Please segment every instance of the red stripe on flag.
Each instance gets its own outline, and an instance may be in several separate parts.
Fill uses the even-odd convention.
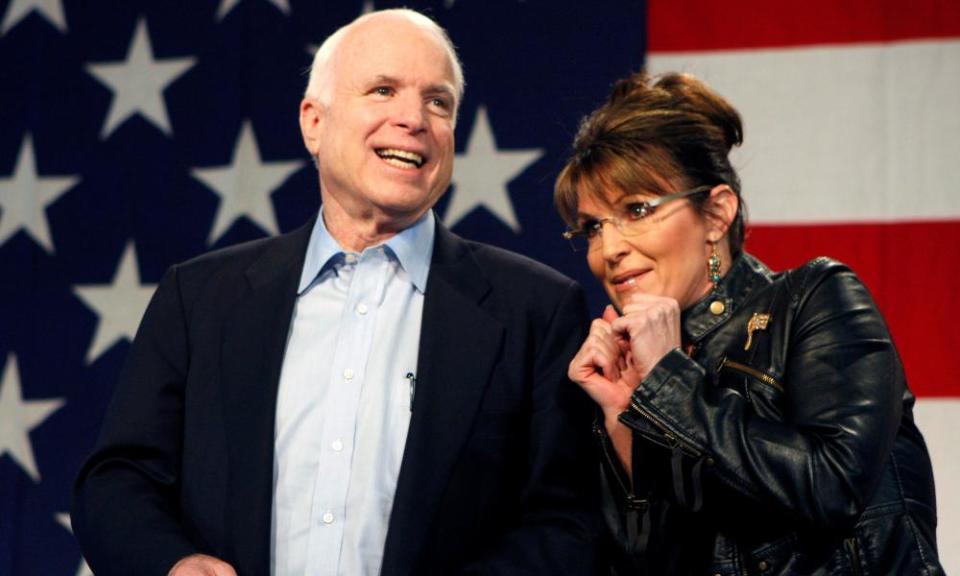
[[[652,52],[672,52],[718,50],[767,47],[784,47],[821,44],[879,42],[914,39],[960,37],[960,3],[956,0],[917,0],[910,2],[899,0],[811,0],[790,5],[766,0],[741,0],[733,2],[717,2],[713,0],[648,0],[649,31],[648,50]]]
[[[826,255],[848,264],[866,284],[884,314],[903,360],[911,389],[919,396],[956,396],[960,370],[956,355],[960,352],[960,335],[952,311],[956,310],[960,285],[960,266],[958,259],[960,240],[960,221],[941,222],[825,225],[758,225],[751,227],[746,249],[776,270],[794,267],[816,256]]]

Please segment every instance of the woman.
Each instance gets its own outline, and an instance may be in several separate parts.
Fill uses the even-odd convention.
[[[690,75],[667,74],[654,83],[640,74],[618,83],[608,101],[585,120],[574,143],[574,153],[557,180],[555,201],[569,228],[565,236],[584,250],[590,268],[612,300],[570,365],[569,374],[596,402],[603,416],[596,426],[603,447],[604,515],[616,546],[613,574],[943,574],[936,555],[934,486],[928,452],[912,417],[913,399],[887,328],[867,290],[847,266],[822,257],[785,273],[774,273],[743,250],[744,221],[739,179],[727,155],[742,139],[741,120],[734,107]]]

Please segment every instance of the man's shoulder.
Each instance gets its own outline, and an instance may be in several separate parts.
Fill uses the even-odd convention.
[[[285,235],[263,238],[243,242],[211,250],[179,263],[175,266],[181,270],[199,271],[205,269],[227,266],[237,266],[242,267],[257,260],[267,251],[281,243]]]
[[[584,291],[577,282],[545,264],[523,255],[498,247],[470,240],[460,240],[465,251],[469,254],[486,286],[480,290],[483,294],[481,306],[488,313],[502,323],[513,335],[536,334],[543,336],[556,330],[565,333],[576,339],[587,324],[587,306]],[[535,335],[531,342],[542,342]]]
[[[529,257],[506,249],[476,241],[461,239],[476,260],[486,276],[494,283],[504,282],[508,284],[513,284],[519,281],[524,281],[561,288],[566,288],[575,285],[575,281],[545,264]]]
[[[485,307],[511,319],[536,317],[548,324],[560,308],[569,308],[572,313],[586,312],[586,300],[582,289],[577,282],[545,264],[528,257],[502,248],[479,242],[460,239],[465,249],[470,255],[490,289]]]
[[[213,250],[199,255],[173,266],[171,270],[175,272],[181,284],[204,284],[214,279],[230,282],[240,277],[250,270],[260,267],[277,269],[301,265],[311,227],[312,220],[301,227],[281,235],[248,241]]]

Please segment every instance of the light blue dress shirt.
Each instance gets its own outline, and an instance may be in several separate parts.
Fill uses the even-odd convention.
[[[358,254],[343,251],[325,227],[321,209],[308,246],[280,379],[276,417],[272,535],[272,573],[276,576],[299,575],[378,575],[380,570],[387,529],[409,425],[419,346],[423,301],[435,234],[435,217],[431,211],[401,233]]]

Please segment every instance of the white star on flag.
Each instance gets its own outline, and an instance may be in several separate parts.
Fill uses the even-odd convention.
[[[68,31],[62,7],[62,0],[12,0],[4,17],[2,26],[0,26],[0,35],[5,34],[33,12],[44,17],[49,23],[64,33]]]
[[[41,424],[65,403],[63,399],[23,400],[21,382],[16,357],[13,353],[7,355],[0,382],[0,457],[8,453],[14,461],[20,465],[34,481],[39,483],[41,479],[33,453],[29,433]]]
[[[453,182],[455,186],[444,217],[444,221],[450,228],[477,207],[483,206],[518,233],[521,229],[509,195],[508,184],[545,153],[542,149],[498,150],[485,108],[481,105],[478,109],[476,120],[471,135],[468,140],[466,152],[458,155],[454,167]]]
[[[102,63],[90,64],[86,67],[99,80],[113,90],[114,96],[107,119],[100,135],[106,137],[120,124],[134,114],[139,113],[151,121],[169,135],[172,132],[163,95],[165,88],[195,63],[195,58],[170,58],[159,60],[154,57],[145,19],[141,18],[137,24],[124,63]]]
[[[221,201],[208,240],[212,245],[239,217],[246,216],[271,235],[279,234],[270,196],[292,173],[303,166],[303,161],[285,161],[263,162],[251,124],[246,120],[241,127],[231,164],[225,167],[211,168],[196,168],[192,170],[193,175],[202,181],[220,197]]]
[[[58,523],[65,528],[68,532],[73,533],[70,516],[68,513],[57,513],[55,517]],[[76,572],[75,576],[94,576],[91,570],[84,559],[81,556],[80,564]]]
[[[156,285],[140,283],[135,246],[131,240],[125,248],[118,267],[110,284],[75,286],[74,290],[84,303],[98,314],[99,318],[94,338],[88,350],[86,361],[90,363],[122,337],[132,340]]]
[[[12,178],[0,178],[0,246],[20,229],[26,230],[31,237],[48,251],[52,253],[54,249],[46,216],[45,209],[76,183],[79,178],[71,177],[41,177],[37,174],[35,155],[29,133],[24,137]]]
[[[239,4],[241,0],[222,0],[217,12],[216,18],[220,21]],[[290,9],[288,0],[267,0],[276,6],[279,10],[285,14],[290,14]]]

